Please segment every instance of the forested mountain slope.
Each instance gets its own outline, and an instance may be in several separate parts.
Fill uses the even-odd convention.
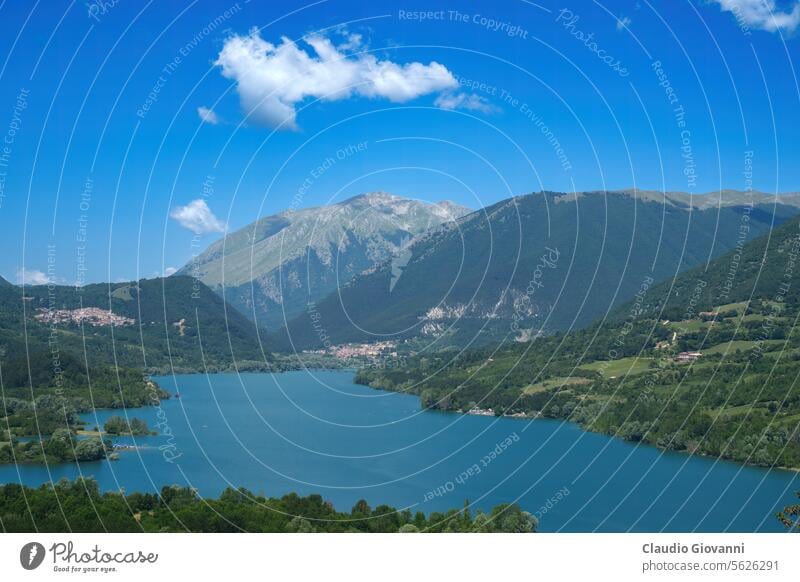
[[[400,266],[392,260],[348,283],[297,317],[275,339],[283,349],[319,347],[323,337],[332,343],[416,337],[435,339],[437,345],[481,343],[527,337],[586,326],[633,297],[645,281],[659,282],[735,248],[739,244],[763,234],[798,212],[796,196],[775,197],[754,193],[748,196],[752,205],[745,204],[742,193],[727,192],[715,198],[693,197],[678,193],[660,194],[637,192],[599,192],[574,195],[546,192],[512,198],[471,214],[422,236],[409,248],[409,257]],[[740,229],[746,219],[747,230]]]

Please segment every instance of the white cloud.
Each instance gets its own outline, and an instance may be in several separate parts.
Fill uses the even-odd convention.
[[[21,268],[16,271],[16,280],[18,284],[27,285],[45,285],[50,282],[48,277],[44,272],[37,270],[30,270]]]
[[[180,225],[190,230],[196,234],[205,234],[217,232],[224,232],[226,228],[224,223],[219,220],[210,209],[204,199],[195,199],[185,206],[174,207],[170,213],[170,217],[177,221]]]
[[[770,32],[793,32],[800,23],[800,2],[795,2],[790,11],[784,11],[778,8],[775,0],[711,0],[720,5],[721,10],[733,13],[740,26],[745,26]]]
[[[296,105],[307,98],[317,98],[329,101],[341,100],[357,95],[370,98],[384,98],[394,102],[405,102],[426,94],[454,88],[459,84],[446,67],[434,61],[426,65],[419,62],[400,64],[387,60],[380,60],[371,54],[347,55],[342,50],[351,50],[361,45],[360,35],[350,35],[344,45],[336,46],[326,37],[318,35],[308,36],[304,41],[314,52],[307,51],[285,37],[276,46],[262,39],[256,29],[248,35],[234,35],[226,40],[215,64],[221,67],[223,76],[236,81],[242,107],[246,114],[256,122],[272,127],[296,129]]]
[[[341,51],[349,51],[356,50],[363,47],[363,38],[361,34],[354,33],[350,33],[345,29],[339,31],[340,34],[346,38],[346,42],[339,44],[337,48]]]
[[[446,93],[437,97],[434,103],[437,107],[449,110],[460,109],[464,109],[486,113],[492,113],[497,109],[492,105],[483,97],[476,94],[458,93]]]
[[[220,120],[219,116],[212,110],[203,106],[197,108],[198,117],[199,116],[202,122],[214,125],[219,124]]]
[[[619,32],[629,27],[632,21],[630,17],[624,16],[622,18],[618,19],[616,24],[616,28]]]

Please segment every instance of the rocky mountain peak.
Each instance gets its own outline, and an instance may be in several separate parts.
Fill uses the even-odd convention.
[[[372,269],[390,259],[419,235],[472,211],[450,201],[434,203],[403,197],[383,191],[375,191],[361,194],[334,204],[286,212],[262,218],[216,242],[179,272],[195,276],[216,290],[238,308],[267,325],[283,321],[284,315],[294,315],[310,302],[321,298],[362,272]]]

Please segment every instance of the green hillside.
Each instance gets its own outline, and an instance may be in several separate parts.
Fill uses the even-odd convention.
[[[772,233],[710,263],[708,267],[688,271],[675,279],[671,297],[668,282],[656,287],[620,309],[606,322],[575,332],[538,338],[533,341],[458,353],[450,352],[415,356],[406,367],[360,370],[358,380],[376,387],[419,394],[425,407],[465,411],[490,409],[496,414],[557,418],[577,422],[588,429],[673,450],[724,458],[757,465],[800,468],[800,337],[796,325],[800,312],[800,280],[797,260],[800,247],[800,219],[794,218]],[[699,289],[697,301],[686,294]],[[738,264],[731,281],[730,264]],[[659,310],[665,304],[668,317]]]
[[[56,326],[60,340],[68,350],[83,352],[82,345],[86,339],[88,356],[91,361],[109,362],[116,361],[119,365],[139,368],[154,372],[222,370],[235,369],[235,364],[245,369],[268,366],[271,359],[266,349],[262,352],[257,331],[252,322],[226,304],[220,297],[203,284],[189,277],[146,279],[130,283],[96,284],[78,288],[66,286],[29,286],[24,288],[26,311],[29,319],[49,309],[70,310],[88,307],[96,307],[133,320],[132,325],[99,327],[72,325]],[[32,333],[41,333],[44,326],[32,327]]]
[[[778,226],[767,235],[707,264],[696,267],[674,280],[667,280],[652,288],[641,303],[642,315],[657,316],[667,319],[682,319],[689,308],[697,313],[711,310],[715,307],[748,301],[752,298],[766,300],[782,295],[785,301],[793,305],[800,297],[800,293],[797,288],[800,283],[800,267],[797,263],[800,250],[800,223],[796,220],[791,220],[785,224]],[[624,317],[627,308],[623,307],[615,314],[617,318]]]

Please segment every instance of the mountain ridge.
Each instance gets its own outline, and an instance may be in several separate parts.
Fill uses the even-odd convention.
[[[392,264],[386,262],[342,285],[334,294],[315,304],[316,315],[324,322],[327,341],[340,343],[423,337],[437,340],[456,334],[455,344],[463,345],[482,335],[481,341],[498,341],[509,334],[520,339],[537,333],[582,327],[633,297],[645,279],[655,283],[734,248],[739,238],[739,226],[746,221],[748,228],[745,241],[757,237],[798,212],[799,195],[776,196],[749,192],[723,193],[696,206],[691,195],[666,194],[671,202],[655,204],[652,193],[643,191],[579,193],[539,192],[507,199],[424,233],[410,247],[411,255],[398,282],[392,286]],[[305,314],[289,322],[286,328],[274,336],[276,344],[285,348],[317,348],[320,344],[318,325]],[[537,265],[553,250],[558,249],[559,264],[537,270]]]

